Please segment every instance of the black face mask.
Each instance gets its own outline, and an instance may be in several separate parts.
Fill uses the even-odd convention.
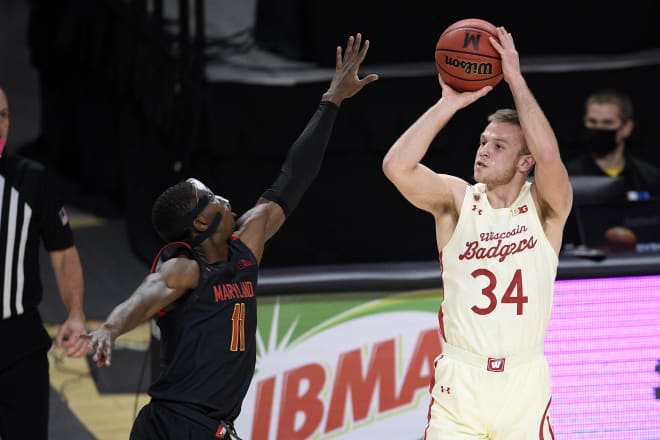
[[[595,155],[601,157],[613,151],[617,147],[616,136],[618,130],[585,128],[583,136],[583,144],[586,150]]]

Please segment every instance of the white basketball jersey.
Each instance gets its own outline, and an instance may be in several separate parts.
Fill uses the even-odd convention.
[[[444,340],[451,345],[485,356],[506,357],[542,346],[550,315],[558,260],[556,253],[545,235],[530,192],[531,182],[526,182],[516,200],[509,208],[495,209],[490,206],[483,184],[468,186],[454,233],[440,254],[444,297],[439,314],[441,330]]]

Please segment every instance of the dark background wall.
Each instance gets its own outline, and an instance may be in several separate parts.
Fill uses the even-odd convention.
[[[473,17],[485,19],[497,25],[504,25],[516,38],[516,45],[520,53],[528,55],[612,54],[658,46],[660,39],[655,29],[660,10],[659,4],[650,0],[632,1],[618,7],[605,7],[601,2],[559,0],[551,2],[514,1],[504,2],[480,1],[438,1],[416,0],[385,2],[374,0],[351,1],[295,0],[259,0],[255,33],[257,40],[264,46],[291,56],[333,66],[334,59],[327,49],[358,30],[369,36],[375,43],[369,59],[374,63],[401,63],[426,60],[433,51],[437,38],[448,25],[460,19]]]
[[[619,87],[631,93],[637,109],[637,127],[632,149],[658,165],[660,128],[656,122],[656,105],[660,98],[660,63],[651,59],[660,47],[660,35],[654,29],[659,16],[656,2],[636,2],[615,10],[577,2],[553,2],[552,7],[535,4],[516,5],[407,1],[405,5],[374,2],[261,0],[257,5],[253,32],[255,44],[274,53],[315,66],[333,66],[333,49],[354,32],[363,32],[373,43],[362,73],[381,72],[381,79],[342,106],[321,174],[281,232],[268,245],[264,266],[427,260],[437,258],[431,217],[409,205],[383,176],[380,161],[388,148],[413,120],[438,98],[439,90],[432,60],[434,43],[443,29],[457,19],[474,16],[505,24],[514,34],[528,82],[555,128],[566,160],[575,155],[585,97],[597,87]],[[176,25],[163,30],[140,2],[66,0],[66,2],[33,1],[29,39],[33,63],[39,72],[43,111],[40,139],[26,151],[47,162],[91,194],[103,194],[127,220],[133,250],[147,262],[159,246],[150,226],[150,204],[166,186],[191,175],[198,176],[218,193],[228,197],[239,214],[249,208],[274,179],[288,148],[306,124],[328,83],[325,79],[277,85],[204,77],[204,64],[191,39],[191,46],[179,40]],[[470,179],[475,148],[488,114],[500,107],[513,105],[504,82],[487,97],[458,114],[433,145],[425,161],[430,167]],[[426,63],[428,71],[397,75],[387,66]],[[595,59],[604,63],[573,63]]]

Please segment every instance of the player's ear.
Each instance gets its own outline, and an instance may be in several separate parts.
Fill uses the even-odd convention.
[[[209,224],[204,215],[200,213],[193,221],[193,225],[194,229],[198,232],[203,232],[207,230]]]
[[[527,173],[530,171],[535,164],[535,161],[531,154],[525,154],[520,157],[518,164],[520,171]]]

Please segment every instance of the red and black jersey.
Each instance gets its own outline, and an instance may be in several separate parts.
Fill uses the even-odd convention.
[[[198,287],[184,295],[174,309],[158,316],[156,321],[161,333],[161,375],[149,389],[150,396],[155,399],[179,402],[201,408],[205,413],[214,419],[232,421],[239,415],[242,402],[247,392],[255,369],[257,316],[256,293],[258,274],[258,264],[254,255],[235,235],[229,243],[229,261],[208,264],[186,243],[172,243],[167,247],[173,248],[179,256],[183,251],[199,263],[201,273]]]

